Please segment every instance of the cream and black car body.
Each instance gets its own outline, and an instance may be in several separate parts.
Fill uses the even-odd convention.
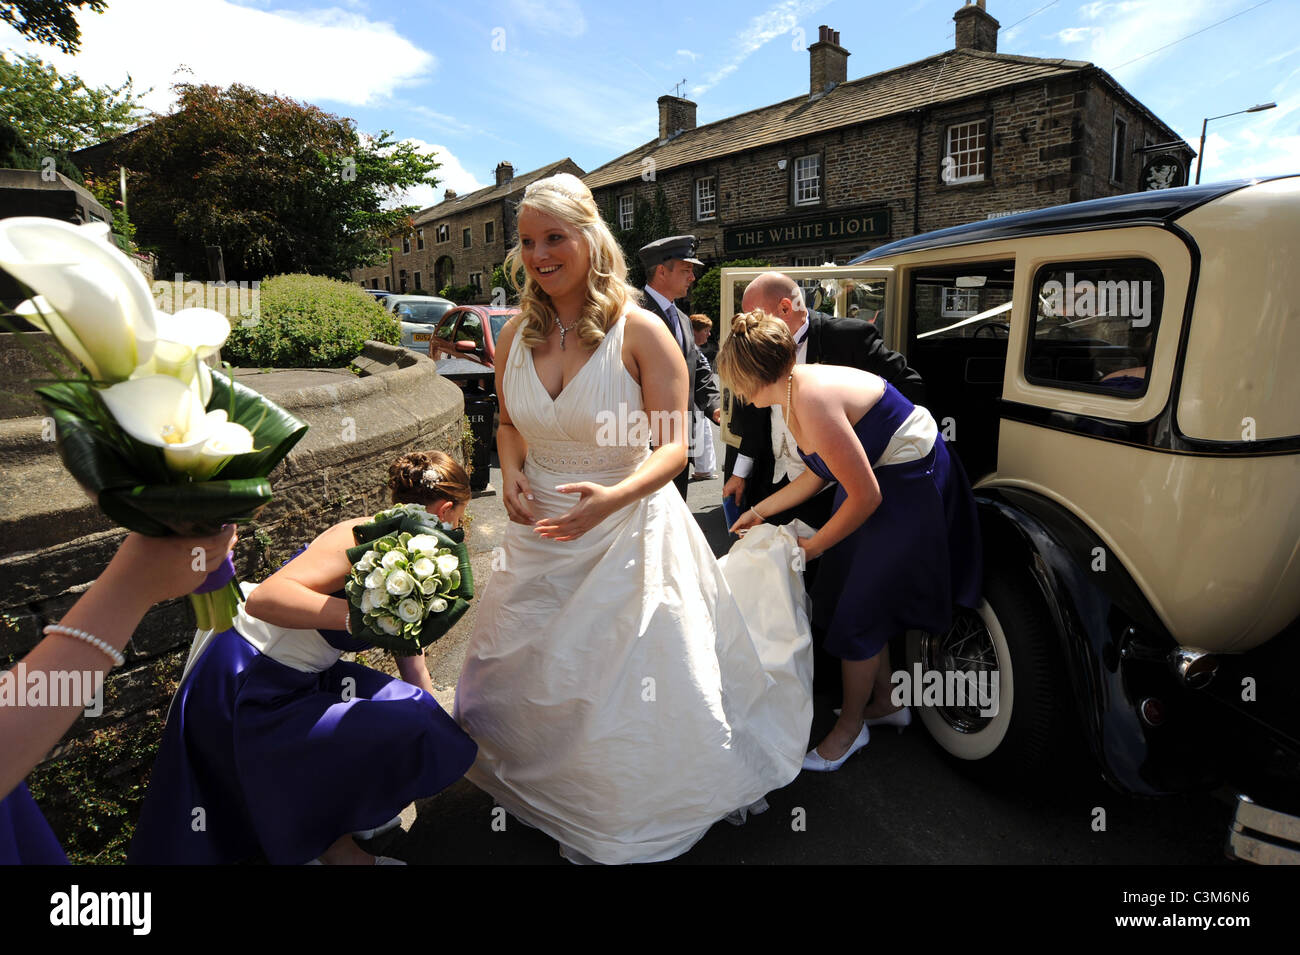
[[[960,614],[949,634],[908,634],[902,669],[998,672],[999,702],[993,715],[976,702],[918,708],[929,733],[953,756],[1000,774],[1024,776],[1082,736],[1106,780],[1121,791],[1152,796],[1229,785],[1238,796],[1228,851],[1254,861],[1300,861],[1300,697],[1293,685],[1300,666],[1300,177],[1280,177],[1137,193],[1033,211],[916,236],[874,249],[845,267],[789,270],[792,276],[827,288],[838,312],[871,319],[925,379],[931,413],[968,472],[978,500],[986,568],[985,602],[977,613]],[[724,315],[757,269],[724,272]]]

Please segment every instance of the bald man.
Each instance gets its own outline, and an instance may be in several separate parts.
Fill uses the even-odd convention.
[[[878,375],[891,383],[914,404],[925,404],[924,386],[919,374],[908,365],[904,355],[887,348],[875,326],[857,318],[837,318],[807,309],[799,284],[781,273],[770,270],[751,281],[742,298],[742,311],[761,309],[784,321],[797,344],[796,362],[849,365]],[[724,486],[724,496],[731,496],[739,507],[743,496],[746,506],[758,503],[802,472],[804,466],[795,449],[784,446],[774,434],[771,416],[780,408],[763,409],[739,402],[733,412],[729,428],[742,439],[731,475]],[[798,507],[776,515],[763,515],[768,522],[782,524],[797,517],[818,528],[828,519],[832,496],[828,489]]]

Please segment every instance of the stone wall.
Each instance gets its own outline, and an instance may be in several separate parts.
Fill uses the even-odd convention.
[[[252,523],[240,527],[235,563],[242,579],[261,580],[296,549],[339,520],[373,512],[387,505],[387,465],[398,455],[415,449],[441,449],[461,460],[463,401],[459,388],[437,375],[428,357],[372,341],[355,364],[359,372],[281,372],[268,376],[263,390],[255,375],[239,375],[242,382],[261,391],[311,425],[309,432],[271,476],[275,497]],[[38,417],[0,421],[0,668],[6,668],[37,644],[44,624],[58,621],[108,562],[125,533],[107,521],[63,469],[51,443],[43,439]],[[127,663],[107,680],[104,715],[79,720],[68,739],[104,730],[147,713],[163,713],[196,627],[187,599],[161,604],[146,616],[126,650]]]
[[[639,179],[595,190],[601,208],[617,208],[619,196],[630,195],[652,201],[657,189],[664,189],[675,231],[694,233],[700,239],[699,256],[708,264],[753,255],[787,266],[798,256],[842,262],[888,241],[989,217],[1137,190],[1142,159],[1131,150],[1161,135],[1154,123],[1090,69],[1053,81],[1008,86],[993,93],[693,164],[657,172],[652,182]],[[877,206],[890,210],[890,235],[750,253],[725,253],[724,229],[779,219]],[[949,125],[984,118],[990,141],[985,179],[968,183],[945,183],[942,173]],[[793,160],[812,153],[821,155],[822,199],[817,205],[793,204]],[[1120,115],[1129,123],[1124,176],[1119,182],[1109,178],[1113,116]],[[694,181],[710,175],[717,179],[717,216],[709,221],[695,219]]]

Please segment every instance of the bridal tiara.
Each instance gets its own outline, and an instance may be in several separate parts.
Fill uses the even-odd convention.
[[[579,202],[584,202],[592,199],[591,193],[579,178],[568,173],[560,173],[531,183],[525,188],[524,195],[525,200],[537,192],[555,192]]]
[[[425,470],[422,476],[423,482],[431,487],[436,489],[443,479],[441,473],[435,468],[430,468]]]

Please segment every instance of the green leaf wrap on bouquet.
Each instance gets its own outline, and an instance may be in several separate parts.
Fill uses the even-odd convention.
[[[254,432],[257,452],[230,457],[220,469],[218,480],[194,481],[168,471],[161,449],[135,440],[116,425],[90,381],[74,379],[35,390],[56,424],[57,446],[63,464],[109,518],[124,528],[156,537],[172,534],[200,536],[215,533],[223,524],[249,521],[273,496],[267,476],[306,432],[308,425],[249,388],[213,372],[213,392],[207,408],[231,411],[230,418]]]
[[[447,528],[417,505],[405,505],[377,515],[376,520],[353,528],[358,544],[346,552],[353,569],[344,587],[350,604],[350,625],[353,633],[397,655],[413,656],[446,634],[463,615],[474,595],[472,573],[462,530]]]

